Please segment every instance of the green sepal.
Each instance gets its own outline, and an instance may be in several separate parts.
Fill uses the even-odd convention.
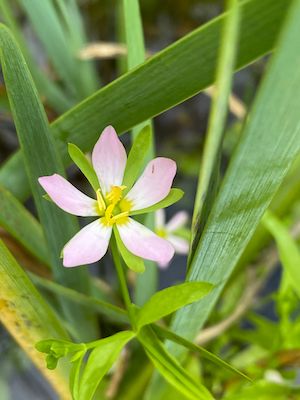
[[[149,207],[143,209],[137,210],[130,212],[130,215],[136,215],[148,213],[153,212],[159,209],[168,207],[177,202],[183,197],[184,193],[181,189],[176,188],[172,188],[169,193],[164,199],[157,203]]]
[[[123,243],[121,239],[118,231],[116,227],[113,228],[113,229],[117,244],[117,246],[124,261],[128,268],[132,270],[137,273],[142,273],[145,271],[145,267],[143,259],[135,255],[129,251]]]
[[[135,182],[139,175],[145,163],[146,158],[150,148],[152,139],[151,126],[147,124],[139,133],[133,143],[131,149],[129,153],[125,171],[124,176],[123,183],[127,188],[124,194],[129,191]]]
[[[95,192],[100,188],[99,182],[95,170],[94,170],[92,165],[86,156],[79,147],[72,143],[68,143],[68,152],[71,158],[85,176],[91,185]]]

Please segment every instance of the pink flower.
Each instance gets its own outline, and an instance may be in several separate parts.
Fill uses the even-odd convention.
[[[173,246],[176,253],[184,255],[188,254],[189,248],[189,242],[187,239],[180,236],[178,230],[184,227],[187,222],[189,218],[188,213],[184,211],[181,211],[177,213],[170,219],[168,223],[165,222],[166,217],[164,209],[160,209],[155,212],[155,231],[160,237],[164,238],[170,242]],[[169,262],[158,262],[158,264],[162,269],[168,266]]]
[[[96,193],[96,199],[91,198],[81,192],[60,175],[45,176],[39,178],[39,182],[52,200],[62,209],[71,214],[79,216],[94,216],[98,218],[78,232],[65,246],[63,250],[63,266],[72,267],[93,263],[101,259],[107,251],[113,227],[116,227],[124,244],[130,252],[139,257],[155,261],[159,263],[168,263],[174,255],[174,248],[168,241],[156,235],[150,230],[130,217],[131,212],[149,207],[159,202],[169,194],[176,171],[176,163],[170,159],[159,157],[150,161],[140,177],[126,195],[122,195],[126,188],[122,183],[127,160],[126,152],[113,127],[109,126],[103,131],[92,152],[92,164],[98,178],[100,186]]]

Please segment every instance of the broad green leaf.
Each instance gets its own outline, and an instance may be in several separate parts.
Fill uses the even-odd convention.
[[[169,193],[164,199],[157,203],[152,206],[142,209],[130,212],[130,215],[138,215],[153,212],[159,209],[168,207],[177,202],[183,197],[184,193],[181,189],[173,188],[172,188]]]
[[[46,370],[44,356],[35,350],[34,346],[36,342],[50,337],[59,338],[64,340],[68,339],[67,334],[60,322],[53,311],[38,292],[31,282],[28,277],[4,245],[0,240],[0,279],[1,283],[0,314],[0,321],[21,347],[37,367],[44,375],[61,397],[68,399],[70,398],[68,394],[67,371],[61,368],[54,372]]]
[[[193,352],[197,353],[213,363],[218,366],[238,375],[243,378],[249,381],[253,381],[251,379],[231,365],[219,357],[202,347],[194,343],[189,341],[182,337],[177,335],[173,332],[167,329],[168,328],[161,327],[157,325],[151,325],[157,335],[163,339],[167,339],[172,341],[184,347]]]
[[[143,259],[135,255],[129,251],[123,243],[117,229],[115,227],[114,229],[114,233],[116,240],[118,249],[127,267],[137,273],[142,273],[145,271],[145,267]]]
[[[83,152],[75,145],[69,142],[68,147],[68,151],[71,158],[85,176],[91,185],[95,192],[100,188],[98,178],[94,169],[91,163]]]
[[[126,132],[136,125],[159,114],[198,93],[214,82],[221,27],[224,20],[224,14],[209,23],[202,26],[149,59],[142,65],[126,74],[84,101],[69,111],[54,122],[51,127],[54,135],[58,140],[59,148],[65,163],[69,163],[65,143],[70,142],[74,143],[84,151],[89,151],[97,139],[100,130],[111,123],[119,133]],[[291,0],[245,0],[240,2],[241,16],[239,43],[235,69],[242,68],[273,49],[283,20]],[[19,198],[24,199],[29,193],[29,188],[24,170],[21,166],[22,160],[19,152],[7,162],[0,172],[0,182]],[[149,78],[154,77],[155,83]]]
[[[143,167],[145,164],[146,157],[149,151],[151,145],[152,137],[151,126],[147,125],[140,131],[134,140],[131,149],[129,153],[125,171],[124,175],[123,184],[127,186],[127,190],[128,192],[139,176]]]
[[[172,286],[155,293],[137,313],[137,327],[140,328],[145,325],[150,324],[172,313],[180,308],[200,300],[200,299],[208,294],[214,286],[207,282],[187,282],[182,284]]]
[[[16,198],[4,188],[0,187],[0,225],[8,232],[32,254],[42,262],[47,263],[48,259],[48,254],[42,230],[40,224]]]
[[[262,83],[239,143],[234,153],[223,182],[193,259],[188,281],[208,280],[219,285],[204,299],[197,304],[178,312],[174,321],[173,328],[177,333],[192,339],[203,325],[217,300],[224,286],[256,228],[263,214],[267,208],[300,150],[300,131],[298,110],[300,106],[300,97],[294,94],[300,92],[300,72],[298,66],[300,62],[297,40],[299,33],[300,2],[297,0],[290,12],[276,53],[271,61],[266,75]],[[290,84],[285,84],[288,75]]]
[[[177,389],[181,393],[186,396],[186,398],[193,400],[212,400],[213,398],[207,389],[202,385],[197,383],[186,371],[171,354],[169,354],[163,345],[149,327],[144,327],[139,333],[137,338],[144,348],[147,355],[164,379]],[[145,398],[148,400],[148,397]]]
[[[224,128],[228,111],[228,101],[231,89],[238,39],[239,29],[240,9],[238,6],[238,0],[228,0],[226,9],[228,12],[222,28],[221,42],[217,67],[215,88],[208,124],[208,129],[205,141],[204,149],[201,161],[200,169],[192,222],[192,253],[196,246],[208,217],[214,199],[216,195],[219,183],[219,175],[223,137],[225,130]],[[189,259],[193,256],[191,253]]]
[[[26,168],[38,214],[42,224],[49,252],[49,260],[56,280],[65,285],[86,293],[89,289],[89,279],[87,271],[83,269],[69,270],[62,267],[59,255],[66,242],[76,233],[79,228],[78,224],[74,218],[61,210],[53,204],[43,199],[43,190],[38,183],[38,177],[46,175],[50,175],[56,172],[64,176],[63,166],[58,154],[53,137],[50,133],[47,118],[28,69],[19,48],[7,28],[1,24],[0,31],[1,59],[3,75],[12,112]],[[73,324],[82,338],[89,338],[96,334],[96,325],[91,313],[82,307],[78,307],[75,314],[72,306],[67,300],[61,300],[65,316],[69,322]]]
[[[293,7],[290,11],[276,51],[271,61],[265,77],[262,82],[239,143],[235,150],[219,192],[214,204],[192,261],[188,277],[189,281],[209,281],[218,285],[210,294],[196,304],[179,311],[173,321],[172,330],[181,336],[192,340],[202,327],[214,306],[239,259],[251,238],[261,218],[279,187],[300,150],[300,131],[299,118],[300,96],[295,94],[300,92],[300,55],[298,51],[299,22],[300,16],[300,1],[296,0]],[[155,400],[162,398],[165,387],[158,378],[152,387]],[[185,351],[172,343],[168,347],[173,354],[184,355]],[[285,84],[288,76],[289,85]]]
[[[300,252],[298,246],[296,242],[291,236],[289,232],[282,222],[275,215],[270,212],[266,212],[262,220],[264,227],[267,228],[274,238],[278,247],[279,255],[282,265],[286,272],[289,278],[288,281],[300,298]]]
[[[104,339],[100,340],[98,346],[94,349],[92,351],[88,359],[80,378],[78,396],[73,399],[75,400],[91,400],[100,382],[116,360],[122,349],[135,335],[135,333],[131,331],[123,331]]]

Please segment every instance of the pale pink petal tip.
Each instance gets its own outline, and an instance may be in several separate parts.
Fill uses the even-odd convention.
[[[133,219],[129,218],[129,222],[124,225],[118,225],[117,227],[121,238],[125,246],[134,254],[142,258],[147,259],[163,264],[168,264],[174,255],[174,249],[170,242],[160,237],[155,234],[150,230],[144,226]]]
[[[122,184],[127,158],[125,149],[112,126],[108,126],[103,131],[94,147],[92,154],[92,163],[99,180],[101,188],[104,194],[110,192],[112,186],[119,186]]]
[[[139,210],[153,205],[164,199],[169,194],[176,172],[176,162],[167,158],[159,157],[149,162],[140,178],[137,181],[129,192],[127,198],[131,200],[133,204],[132,210]]]
[[[112,230],[112,228],[104,226],[99,219],[86,226],[75,235],[65,246],[63,250],[63,265],[66,267],[73,267],[90,264],[99,261],[104,256],[107,251]]]
[[[166,225],[166,230],[169,232],[173,232],[182,227],[187,223],[189,218],[189,214],[185,211],[179,211],[172,217]]]
[[[38,180],[40,184],[55,204],[57,204],[60,208],[69,213],[78,216],[97,216],[97,204],[96,200],[90,198],[76,188],[64,178],[57,174],[52,174],[54,175],[40,177]]]

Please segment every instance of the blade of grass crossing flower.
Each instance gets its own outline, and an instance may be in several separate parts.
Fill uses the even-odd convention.
[[[210,294],[196,304],[178,311],[172,323],[172,330],[181,336],[192,340],[203,326],[238,261],[271,201],[300,150],[300,133],[299,118],[300,96],[295,94],[300,92],[300,74],[298,66],[300,62],[297,39],[299,35],[300,1],[296,0],[289,13],[277,47],[277,51],[270,63],[268,70],[259,90],[239,143],[230,163],[193,258],[187,280],[192,281],[208,281],[217,285]],[[159,378],[151,386],[151,396],[157,400],[162,398],[165,387]],[[173,355],[183,356],[186,352],[170,342],[168,346]],[[287,75],[289,79],[289,85],[285,84]]]
[[[48,254],[42,229],[39,223],[15,197],[4,188],[0,187],[0,225],[8,232],[32,254],[42,262],[47,263],[48,259]]]
[[[43,191],[38,182],[38,177],[56,172],[64,175],[63,167],[57,153],[53,137],[50,132],[46,116],[36,91],[34,84],[18,47],[7,28],[3,24],[0,28],[1,59],[4,78],[14,120],[24,158],[26,170],[39,216],[42,224],[48,247],[50,258],[49,258],[55,278],[61,283],[87,293],[89,289],[89,279],[87,271],[83,269],[69,270],[62,267],[59,255],[64,245],[74,234],[79,229],[75,219],[60,210],[51,203],[43,199]],[[66,301],[61,302],[66,317],[80,333],[81,338],[93,336],[96,332],[92,315],[85,309],[78,307],[75,314],[72,305]]]
[[[288,281],[300,298],[300,289],[299,285],[300,279],[300,252],[297,243],[291,236],[288,230],[282,222],[275,215],[268,211],[264,216],[262,220],[264,227],[267,228],[274,238],[278,247],[279,255],[282,265],[286,272],[288,277]]]
[[[85,152],[90,150],[95,143],[100,130],[111,123],[119,133],[125,132],[140,123],[159,114],[193,96],[212,84],[214,80],[220,33],[224,19],[224,15],[200,27],[152,57],[147,62],[131,71],[96,93],[66,113],[54,122],[51,127],[53,134],[58,140],[59,150],[66,165],[70,162],[65,143],[73,142]],[[285,15],[291,0],[244,0],[239,3],[241,17],[239,43],[235,69],[242,68],[273,49]],[[0,169],[0,182],[20,199],[24,199],[29,193],[29,187],[24,170],[21,166],[22,160],[19,152]]]
[[[217,66],[215,88],[208,125],[208,130],[205,142],[203,155],[200,167],[198,186],[196,196],[193,215],[191,244],[192,252],[196,246],[210,211],[210,209],[217,191],[219,178],[220,160],[223,135],[225,130],[226,119],[228,110],[228,101],[231,89],[232,77],[234,69],[237,48],[239,28],[240,10],[238,6],[238,0],[227,0],[227,16],[224,21],[224,26],[222,32],[219,59]],[[192,253],[189,258],[192,259]]]
[[[67,380],[67,371],[60,368],[53,372],[48,370],[45,365],[44,356],[40,353],[36,351],[34,347],[36,342],[49,338],[49,336],[59,339],[68,339],[67,334],[52,310],[37,291],[23,270],[17,263],[5,246],[0,240],[0,274],[1,284],[0,307],[0,320],[7,330],[14,338],[20,346],[43,374],[62,399],[70,399]]]

